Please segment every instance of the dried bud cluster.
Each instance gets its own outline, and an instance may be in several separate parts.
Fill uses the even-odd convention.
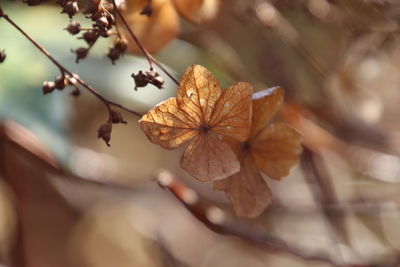
[[[121,55],[122,54],[127,50],[128,46],[128,44],[125,38],[121,37],[115,41],[114,46],[110,48],[108,53],[107,56],[112,62],[114,65],[115,63],[115,61],[119,59]]]
[[[76,55],[76,62],[87,57],[91,47],[95,44],[97,40],[101,37],[107,38],[112,34],[111,30],[115,23],[115,18],[113,14],[113,5],[111,2],[103,0],[88,0],[88,1],[83,13],[93,22],[91,29],[82,29],[80,23],[75,21],[70,22],[66,29],[70,34],[75,35],[83,31],[85,32],[78,38],[85,40],[89,48],[81,47],[74,51]],[[119,58],[123,52],[125,52],[127,48],[127,44],[125,39],[119,37],[116,41],[114,47],[112,47],[107,55],[113,62]],[[73,0],[59,0],[59,3],[64,7]]]
[[[141,71],[140,71],[136,74],[133,73],[131,76],[134,80],[135,84],[135,89],[136,91],[138,87],[144,87],[148,85],[149,83],[155,86],[159,89],[163,88],[164,81],[162,77],[157,73],[159,72],[152,70],[154,69],[150,69],[150,70],[145,72]]]
[[[6,55],[5,50],[1,50],[3,51],[0,51],[0,63],[3,63],[5,61],[6,57]]]
[[[43,94],[47,94],[53,92],[55,89],[62,90],[69,85],[74,84],[70,82],[75,78],[70,78],[70,76],[68,75],[63,74],[57,77],[56,77],[54,81],[45,81],[42,88]]]

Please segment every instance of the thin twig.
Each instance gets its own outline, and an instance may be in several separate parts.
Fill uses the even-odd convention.
[[[150,69],[153,69],[155,65],[159,67],[166,75],[178,85],[179,85],[179,82],[161,65],[146,49],[141,43],[125,19],[118,7],[115,0],[112,0],[113,4],[118,16],[120,17],[122,22],[132,38],[137,45],[140,49],[148,61],[150,66]]]
[[[69,75],[71,80],[73,77],[76,81],[78,83],[85,88],[96,97],[103,102],[109,111],[110,112],[112,106],[114,106],[124,110],[140,118],[143,114],[140,113],[125,107],[121,105],[109,100],[104,97],[92,87],[84,81],[77,75],[70,71],[66,68],[60,63],[40,44],[36,41],[27,33],[20,27],[6,14],[0,9],[0,17],[4,18],[7,22],[15,28],[22,34],[36,47],[56,66],[58,67],[61,73],[65,73]]]

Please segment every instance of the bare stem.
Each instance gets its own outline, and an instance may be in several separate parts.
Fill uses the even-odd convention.
[[[77,75],[73,73],[66,68],[60,63],[40,44],[36,41],[27,33],[12,20],[8,15],[4,13],[0,6],[0,17],[4,18],[5,20],[15,28],[22,34],[36,47],[56,66],[58,67],[61,72],[70,75],[71,78],[75,78],[77,83],[78,83],[86,89],[101,101],[102,101],[110,112],[112,106],[114,106],[124,110],[140,118],[143,114],[140,113],[125,107],[121,105],[109,100],[102,96],[99,92],[89,85],[84,81]]]
[[[115,0],[112,0],[113,4],[118,16],[120,17],[122,22],[132,38],[137,45],[140,49],[148,61],[151,69],[153,69],[155,65],[159,67],[166,75],[178,85],[179,85],[179,82],[161,65],[145,48],[141,43],[125,19],[118,7]]]

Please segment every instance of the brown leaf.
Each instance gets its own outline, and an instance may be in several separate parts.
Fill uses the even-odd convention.
[[[196,23],[200,23],[205,22],[211,20],[215,18],[219,10],[220,4],[220,0],[172,0],[172,1],[179,13],[187,19]]]
[[[148,5],[148,0],[129,0],[127,3],[127,7],[124,13],[126,19],[131,28],[142,44],[150,53],[155,53],[159,51],[167,44],[174,39],[175,39],[179,31],[179,17],[172,3],[168,0],[152,0],[152,14],[150,17],[139,13]],[[137,45],[133,42],[131,38],[125,38],[130,41],[128,50],[136,53],[141,53],[141,51]],[[125,30],[121,24],[121,29]]]
[[[213,185],[214,189],[225,191],[226,195],[231,200],[236,215],[240,216],[253,218],[259,216],[263,211],[272,201],[272,194],[269,188],[263,179],[256,165],[251,156],[246,156],[242,162],[240,172],[237,173],[223,180],[215,181]]]
[[[236,157],[222,137],[228,137],[237,141],[243,141],[247,139],[250,127],[252,86],[247,83],[240,82],[223,91],[220,83],[207,69],[199,65],[190,66],[183,76],[179,86],[176,98],[169,99],[160,104],[143,116],[140,122],[142,128],[151,141],[168,149],[173,149],[196,137],[193,142],[184,153],[181,160],[181,166],[193,176],[201,181],[209,181],[226,177],[238,171],[240,166]]]

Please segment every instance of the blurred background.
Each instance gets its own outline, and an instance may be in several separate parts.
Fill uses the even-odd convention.
[[[128,125],[114,125],[110,148],[97,138],[97,128],[107,120],[107,112],[102,103],[83,90],[79,98],[72,97],[68,88],[43,96],[42,83],[59,75],[58,70],[16,30],[0,18],[0,50],[5,49],[8,58],[0,65],[0,146],[0,266],[33,266],[38,267],[69,266],[101,267],[110,266],[233,266],[400,266],[400,125],[398,121],[400,114],[400,2],[396,0],[318,0],[224,1],[152,0],[152,17],[139,14],[148,1],[131,0],[126,3],[125,16],[144,44],[177,80],[189,65],[202,64],[215,73],[225,87],[238,80],[251,82],[257,91],[279,85],[286,89],[286,105],[278,118],[294,126],[304,137],[304,152],[300,162],[284,180],[278,182],[265,177],[275,200],[258,219],[235,218],[229,202],[223,193],[212,190],[211,185],[198,183],[180,168],[179,161],[182,150],[167,151],[149,142],[132,114],[121,112]],[[2,1],[0,6],[14,21],[43,45],[64,65],[109,99],[142,113],[168,97],[175,96],[177,86],[160,71],[166,82],[162,91],[151,85],[135,90],[131,74],[148,68],[147,60],[127,53],[113,65],[105,55],[112,43],[107,39],[98,40],[88,58],[77,64],[71,50],[85,45],[64,30],[70,20],[52,0],[32,8],[18,1]],[[156,181],[166,171],[184,184],[174,191],[182,201],[160,187]],[[91,26],[82,14],[73,18]],[[215,229],[209,224],[230,230],[227,236],[219,228]],[[137,52],[137,47],[131,43],[130,52]],[[193,209],[206,213],[203,218]]]

